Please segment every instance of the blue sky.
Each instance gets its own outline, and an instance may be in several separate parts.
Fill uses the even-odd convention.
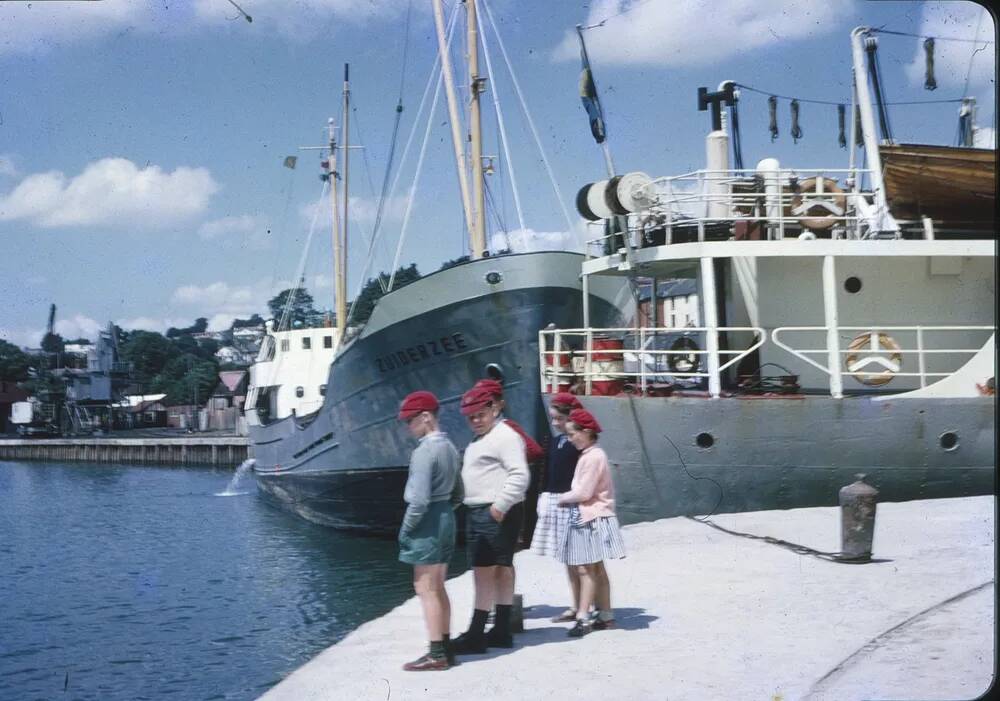
[[[366,147],[352,153],[351,289],[358,287],[386,159],[407,47],[398,159],[410,134],[437,49],[429,0],[413,0],[406,41],[407,0],[241,0],[254,22],[248,24],[228,0],[53,2],[0,2],[0,237],[4,253],[0,338],[24,345],[38,344],[51,302],[58,304],[57,332],[92,337],[107,322],[159,331],[207,316],[213,328],[227,327],[232,317],[266,312],[266,301],[294,278],[321,190],[317,154],[297,147],[324,144],[327,118],[340,116],[343,63],[352,64],[352,142]],[[612,0],[543,2],[487,0],[562,193],[561,203],[549,183],[492,33],[488,37],[528,230],[519,232],[509,182],[498,175],[489,180],[514,248],[579,245],[579,226],[572,202],[578,187],[603,177],[604,167],[578,98],[579,57],[573,26],[607,22],[584,33],[607,117],[609,141],[617,169],[669,176],[702,167],[709,115],[696,109],[697,88],[730,79],[767,92],[807,99],[850,102],[850,30],[860,24],[931,36],[995,39],[994,19],[974,2],[901,2],[742,0]],[[977,97],[984,144],[995,135],[995,44],[937,41],[935,92],[923,90],[924,62],[920,38],[882,34],[878,43],[885,90],[890,101],[941,100],[968,94]],[[442,94],[435,115],[401,258],[427,273],[465,252],[462,217]],[[847,167],[848,153],[837,146],[836,107],[802,103],[800,121],[804,134],[796,145],[789,135],[789,104],[778,102],[780,138],[770,143],[766,96],[743,90],[739,109],[746,166],[771,155],[790,167]],[[952,144],[957,130],[957,104],[894,106],[890,116],[895,137],[903,141]],[[375,250],[374,270],[389,270],[427,118],[420,122]],[[328,213],[322,208],[305,268],[307,284],[321,307],[333,307]],[[501,153],[495,130],[490,127],[484,152]],[[489,93],[483,104],[488,128],[495,122]],[[296,170],[281,167],[285,155],[300,156]],[[572,214],[569,233],[563,207]]]

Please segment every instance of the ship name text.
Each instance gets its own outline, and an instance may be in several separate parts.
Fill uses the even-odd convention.
[[[435,356],[447,355],[466,350],[468,345],[461,331],[449,335],[426,341],[395,350],[385,355],[376,357],[376,364],[379,371],[383,373],[427,360]]]

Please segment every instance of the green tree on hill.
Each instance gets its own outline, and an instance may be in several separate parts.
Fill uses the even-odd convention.
[[[315,309],[313,296],[303,287],[296,289],[292,288],[286,289],[267,302],[271,316],[275,321],[277,330],[287,330],[298,325],[304,326],[321,323],[321,314]],[[291,303],[288,317],[282,325],[282,316],[291,296]]]
[[[384,294],[378,278],[369,278],[362,289],[355,301],[351,324],[362,324],[368,320],[377,302]],[[396,272],[394,283],[394,291],[418,280],[421,276],[414,262],[407,266],[401,266]],[[390,276],[383,271],[379,276],[383,281],[387,282]]]
[[[30,358],[17,346],[6,341],[0,340],[0,380],[11,382],[20,382],[28,379],[28,369],[31,364]]]

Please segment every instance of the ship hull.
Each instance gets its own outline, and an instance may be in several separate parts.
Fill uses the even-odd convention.
[[[865,397],[729,398],[615,396],[581,398],[603,427],[599,440],[612,465],[618,516],[626,524],[668,517],[836,505],[840,488],[856,480],[858,472],[879,490],[880,502],[990,494],[995,492],[994,397],[940,398],[929,401]],[[955,435],[956,446],[951,446],[946,434]]]
[[[259,425],[248,416],[255,475],[261,492],[311,521],[338,528],[385,534],[397,531],[405,506],[402,495],[413,439],[395,417],[402,397],[416,389],[432,390],[440,400],[440,425],[461,450],[473,437],[457,406],[462,394],[495,364],[504,376],[506,413],[537,438],[549,432],[539,384],[538,330],[548,325],[580,326],[583,302],[579,278],[581,255],[557,252],[497,257],[476,261],[427,276],[383,298],[360,336],[347,343],[331,365],[324,404],[315,414]],[[615,296],[624,289],[620,282],[606,286],[603,296],[591,290],[591,315],[599,324],[620,324]],[[500,284],[486,283],[488,273],[498,273]]]

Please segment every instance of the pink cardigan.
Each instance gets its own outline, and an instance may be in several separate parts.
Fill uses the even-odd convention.
[[[575,470],[570,491],[561,495],[558,501],[560,505],[578,504],[582,522],[586,523],[600,517],[615,515],[615,507],[614,490],[608,461],[605,453],[599,446],[591,445],[580,454]]]

